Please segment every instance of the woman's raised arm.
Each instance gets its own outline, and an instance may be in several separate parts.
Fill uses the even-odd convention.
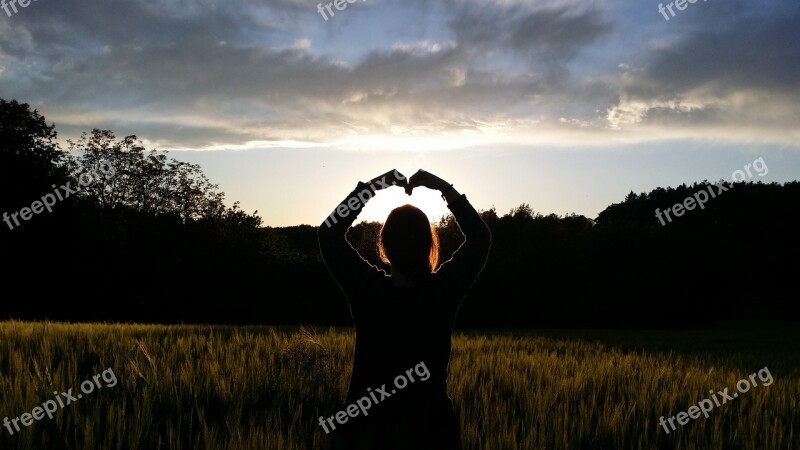
[[[378,269],[360,256],[357,251],[346,239],[346,232],[355,221],[364,206],[378,191],[395,185],[403,187],[407,186],[407,179],[396,169],[374,178],[367,183],[359,182],[356,187],[333,211],[318,228],[318,239],[322,258],[328,269],[342,290],[347,292],[348,288],[356,286],[367,276],[375,273]]]
[[[436,272],[437,276],[441,277],[444,285],[449,286],[461,292],[453,299],[458,305],[476,280],[486,263],[492,240],[491,232],[474,207],[468,202],[466,195],[458,193],[453,185],[430,173],[420,170],[408,180],[407,192],[417,186],[422,186],[440,191],[465,238],[464,242],[454,253],[450,260],[443,263]]]

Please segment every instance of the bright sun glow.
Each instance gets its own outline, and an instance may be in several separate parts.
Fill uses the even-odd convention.
[[[440,193],[423,187],[416,188],[410,197],[400,188],[394,187],[385,190],[379,191],[375,197],[368,202],[359,216],[357,220],[384,222],[390,212],[395,208],[406,204],[410,204],[419,208],[426,214],[431,222],[436,222],[443,216],[449,213],[446,203],[442,198]]]

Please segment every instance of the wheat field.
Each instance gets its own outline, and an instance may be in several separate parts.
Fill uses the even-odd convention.
[[[460,416],[465,450],[604,449],[800,449],[800,359],[796,326],[788,324],[718,330],[648,331],[572,331],[540,330],[455,332],[448,389]],[[82,382],[110,367],[120,381],[113,387],[104,387],[38,421],[11,434],[6,427],[0,427],[0,449],[263,449],[274,450],[327,449],[330,440],[318,424],[318,416],[329,416],[341,408],[351,370],[354,335],[351,330],[277,327],[233,326],[76,324],[8,321],[0,323],[0,419],[18,417],[71,387],[76,393]],[[738,380],[768,366],[775,382],[751,391],[668,434],[658,424],[659,416],[672,416],[707,397],[709,390],[733,389]]]

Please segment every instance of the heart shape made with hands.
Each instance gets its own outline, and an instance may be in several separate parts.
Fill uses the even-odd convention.
[[[404,188],[405,192],[408,196],[411,196],[414,188],[415,187],[419,185],[412,184],[411,177],[404,176],[404,178],[397,184],[400,186]],[[421,170],[417,172],[418,174]],[[399,175],[403,176],[402,174]]]
[[[410,177],[405,178],[404,188],[407,195],[411,195],[414,188],[421,186],[433,190],[440,189],[442,185],[447,183],[435,175],[420,169],[415,174]]]

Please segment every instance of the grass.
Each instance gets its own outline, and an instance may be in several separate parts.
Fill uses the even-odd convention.
[[[500,332],[464,332],[455,334],[448,387],[461,418],[465,450],[551,449],[800,449],[800,349],[796,325],[735,324],[711,330],[635,331],[552,330]],[[100,389],[57,411],[53,420],[44,419],[12,435],[0,426],[0,449],[326,449],[329,441],[316,419],[340,410],[350,375],[354,334],[348,330],[326,329],[319,332],[302,328],[34,323],[0,321],[0,419],[17,417],[70,388],[77,394],[81,382],[111,367],[120,383]],[[769,386],[759,386],[703,416],[668,434],[658,425],[658,417],[675,415],[725,387],[734,392],[737,381],[767,366],[775,382]]]

